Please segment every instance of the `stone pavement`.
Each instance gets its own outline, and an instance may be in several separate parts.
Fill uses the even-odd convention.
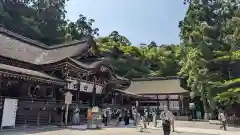
[[[33,132],[29,131],[16,132],[12,132],[2,133],[0,131],[0,135],[142,135],[144,134],[149,135],[163,135],[163,134],[161,130],[149,130],[149,133],[138,132],[135,128],[105,128],[101,130],[86,130],[68,129],[63,129],[48,131],[37,131]],[[191,133],[175,132],[170,134],[173,135],[207,135],[205,134]]]
[[[41,128],[33,130],[34,129],[28,129],[16,131],[2,132],[0,132],[0,135],[77,135],[81,134],[88,135],[122,135],[126,133],[128,135],[140,135],[144,134],[157,135],[162,135],[162,129],[160,128],[149,127],[149,132],[151,133],[144,133],[138,132],[136,128],[135,127],[131,125],[127,126],[121,125],[117,127],[113,125],[112,125],[105,127],[104,128],[104,125],[102,130],[86,130],[86,125],[81,125],[83,126],[70,126],[66,129],[61,129],[56,127],[48,128]],[[198,122],[180,121],[176,121],[175,124],[175,128],[176,132],[172,132],[171,135],[240,135],[240,128],[228,127],[228,131],[219,130],[219,125],[210,124],[207,122]]]
[[[177,132],[181,132],[196,133],[208,134],[215,135],[240,135],[240,128],[231,127],[227,127],[227,130],[229,131],[220,130],[220,125],[213,124],[209,124],[209,122],[205,122],[197,121],[196,122],[192,121],[175,121],[175,129]],[[150,127],[148,128],[155,129],[162,129],[160,128]]]

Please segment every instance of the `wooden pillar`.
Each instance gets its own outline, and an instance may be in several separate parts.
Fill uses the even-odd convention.
[[[114,104],[118,104],[117,101],[117,97],[118,93],[115,93],[114,96]]]
[[[77,90],[76,95],[77,93],[76,97],[76,101],[79,102],[80,102],[80,96],[79,98],[80,91],[80,87],[82,79],[82,74],[80,72],[78,75],[77,83],[78,81]]]
[[[92,95],[93,93],[92,98],[92,106],[96,106],[96,83],[94,82],[93,90]]]
[[[157,98],[157,113],[160,113],[160,107],[159,96],[157,95],[156,94]]]
[[[115,94],[116,93],[112,93],[111,102],[111,104],[114,104],[115,100],[114,98]]]
[[[123,101],[123,94],[121,94],[121,104],[122,106],[124,102]]]
[[[29,84],[28,87],[28,97],[31,96],[32,92],[31,94],[31,88],[33,85],[34,84]]]
[[[52,119],[51,113],[49,113],[49,120],[48,122],[50,125],[51,121],[51,117]]]
[[[2,78],[2,74],[0,72],[0,96],[3,96],[2,85],[2,80],[3,82]]]
[[[183,97],[184,99],[183,95],[180,95],[179,99],[180,97],[180,102],[179,106],[180,104],[180,109],[182,110],[180,110],[182,114],[183,112],[184,114],[184,110]]]
[[[40,124],[40,111],[38,112],[37,121],[37,126],[41,125]]]
[[[64,118],[63,113],[63,107],[61,107],[60,122],[61,127],[63,124],[63,116]]]
[[[169,105],[170,107],[169,102],[169,97],[171,96],[167,95],[167,107],[169,111],[170,108]]]
[[[2,74],[0,72],[0,89],[1,91],[2,79]]]

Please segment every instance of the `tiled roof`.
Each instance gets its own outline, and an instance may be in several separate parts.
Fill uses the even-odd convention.
[[[42,64],[53,63],[60,60],[68,57],[72,57],[77,55],[85,53],[91,46],[89,44],[89,39],[84,39],[80,41],[74,41],[67,44],[62,44],[58,45],[48,46],[42,43],[30,39],[2,28],[0,28],[0,43],[1,41],[0,48],[0,55],[1,55],[5,57],[11,58],[30,63],[40,65]]]
[[[26,69],[18,67],[2,64],[0,64],[0,73],[11,74],[11,73],[19,75],[18,77],[20,77],[20,75],[22,75],[29,76],[25,78],[32,77],[36,79],[43,80],[41,79],[46,80],[50,82],[52,81],[55,82],[63,82],[67,83],[65,81],[57,78],[55,78],[46,74],[41,72],[28,69]]]
[[[144,98],[144,96],[133,93],[121,90],[116,89],[118,90],[114,90],[123,94],[125,94],[129,96],[137,97],[141,97]]]
[[[136,79],[132,81],[129,87],[124,91],[138,94],[177,94],[189,92],[181,87],[180,86],[180,80],[175,78],[176,79],[169,77],[171,78],[159,79],[161,80],[155,79],[143,79],[145,78],[140,79]]]
[[[95,61],[91,63],[85,64],[87,63],[83,63],[79,61],[72,58],[69,58],[70,60],[83,68],[88,69],[93,69],[99,66],[99,64],[100,66],[102,62],[103,64],[103,61]]]

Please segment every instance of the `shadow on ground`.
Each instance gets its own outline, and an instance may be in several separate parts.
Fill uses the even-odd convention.
[[[0,130],[0,135],[23,135],[30,134],[41,133],[55,131],[63,130],[65,128],[61,128],[56,126],[53,126],[49,127],[29,127],[23,128],[9,129],[5,129],[1,131]]]

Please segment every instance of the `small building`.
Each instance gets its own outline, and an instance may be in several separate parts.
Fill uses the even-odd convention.
[[[175,113],[175,115],[186,115],[187,112],[189,107],[188,103],[189,97],[189,92],[181,87],[180,84],[180,78],[176,77],[157,77],[153,78],[140,78],[132,79],[131,85],[125,90],[124,89],[124,93],[131,93],[143,96],[139,98],[139,104],[140,110],[147,109],[151,110],[149,111],[158,110],[160,111],[163,110],[164,106],[167,106],[171,111]]]

